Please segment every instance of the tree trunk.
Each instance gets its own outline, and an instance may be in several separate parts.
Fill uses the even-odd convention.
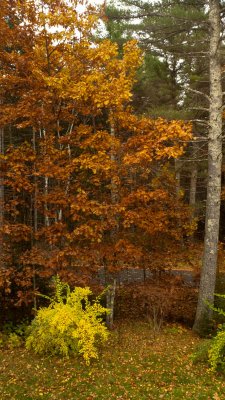
[[[48,205],[47,200],[49,185],[49,181],[48,177],[45,176],[44,181],[45,181],[44,186],[45,202],[44,208],[45,210],[45,227],[49,227],[50,225],[50,223],[48,215]]]
[[[196,201],[197,181],[198,170],[197,163],[197,143],[194,142],[192,145],[192,152],[193,162],[191,166],[190,188],[189,204],[192,210],[191,217],[191,222],[193,221],[196,215]]]
[[[114,278],[112,284],[112,275],[111,277],[106,268],[105,271],[106,283],[108,286],[106,296],[106,306],[110,312],[106,316],[106,324],[110,330],[113,328],[114,316],[114,305],[116,289],[116,279]],[[115,171],[114,170],[111,179],[111,204],[115,206],[118,202],[118,187],[117,182],[114,175]],[[116,242],[118,231],[118,224],[117,215],[115,215],[115,226],[111,228],[111,232],[110,233],[112,244]],[[111,118],[110,125],[110,134],[112,139],[115,139],[115,131],[113,118]],[[114,144],[112,144],[111,149],[110,158],[111,156],[111,161],[116,162],[116,152]]]
[[[106,324],[109,329],[111,329],[113,328],[114,316],[114,306],[116,290],[116,279],[114,279],[112,284],[108,286],[106,294],[106,306],[109,311],[107,315],[106,313]]]
[[[111,203],[112,205],[116,205],[118,202],[118,186],[117,181],[115,176],[112,176],[111,179]],[[118,225],[117,216],[115,216],[115,226],[111,231],[111,236],[114,241],[118,230]],[[116,162],[116,152],[114,144],[112,144],[110,158],[111,156],[111,161]],[[112,118],[110,129],[110,134],[113,140],[114,138],[115,140],[115,131],[113,119]]]
[[[181,164],[182,164],[180,159],[175,159],[175,171],[176,187],[176,193],[177,197],[179,197],[181,186]]]
[[[210,45],[210,103],[208,153],[208,176],[207,191],[206,214],[204,249],[203,260],[198,301],[196,316],[193,330],[202,335],[209,329],[212,317],[212,310],[208,307],[207,303],[213,304],[216,278],[218,245],[219,228],[220,210],[221,178],[222,150],[222,97],[221,74],[220,51],[221,22],[220,17],[220,0],[209,0]]]
[[[34,189],[33,198],[31,199],[33,210],[33,219],[32,223],[33,227],[32,238],[32,248],[36,243],[36,236],[38,229],[38,219],[37,200],[37,178],[35,173],[34,176]],[[36,289],[37,291],[36,282],[36,266],[33,262],[33,289],[34,293],[33,306],[35,313],[37,310],[37,302]],[[33,149],[36,156],[36,132],[34,128],[33,130]],[[36,168],[35,166],[35,171],[33,172],[36,172]]]
[[[195,213],[196,203],[196,195],[197,177],[197,166],[196,162],[194,162],[191,167],[191,171],[190,188],[190,195],[189,204],[192,208],[193,210],[192,215],[194,218]]]

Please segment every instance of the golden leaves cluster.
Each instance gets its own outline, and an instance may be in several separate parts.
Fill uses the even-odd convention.
[[[39,2],[15,2],[13,13],[6,7],[1,10],[0,25],[5,35],[0,47],[0,61],[2,72],[0,79],[2,104],[0,112],[0,123],[8,133],[9,127],[19,139],[7,151],[4,157],[4,182],[7,189],[7,202],[5,218],[5,235],[11,236],[12,250],[16,252],[18,263],[42,278],[58,273],[72,280],[91,276],[97,266],[104,264],[111,270],[131,266],[136,262],[145,262],[153,251],[159,251],[159,247],[178,239],[187,231],[188,212],[180,197],[174,201],[175,185],[168,173],[163,170],[163,165],[171,158],[179,157],[191,135],[191,126],[179,121],[154,120],[134,114],[130,104],[136,71],[142,60],[141,52],[135,40],[125,44],[122,57],[119,56],[117,45],[107,40],[94,40],[92,34],[97,22],[97,14],[91,6],[81,15],[77,10],[77,2],[43,0]],[[24,24],[16,23],[14,15],[24,20]],[[12,26],[6,22],[4,13],[8,13]],[[158,181],[154,179],[153,169],[157,170]],[[177,222],[179,217],[185,223],[181,226]],[[14,246],[20,239],[21,245]],[[169,190],[165,183],[169,183]]]

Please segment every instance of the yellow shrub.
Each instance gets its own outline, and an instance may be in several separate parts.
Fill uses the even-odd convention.
[[[88,300],[92,293],[90,289],[77,287],[71,293],[68,285],[62,284],[57,278],[56,283],[56,290],[55,297],[51,302],[49,306],[38,310],[37,315],[31,324],[30,333],[26,341],[26,347],[33,350],[38,354],[58,354],[67,357],[72,353],[78,353],[82,355],[86,363],[89,364],[92,358],[98,358],[98,349],[97,345],[107,340],[109,332],[103,323],[101,316],[108,310],[102,307],[98,300],[92,303]],[[66,289],[66,295],[62,294]]]

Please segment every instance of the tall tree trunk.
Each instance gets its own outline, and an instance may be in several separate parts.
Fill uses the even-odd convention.
[[[109,329],[113,329],[114,315],[114,305],[116,290],[116,279],[114,278],[112,284],[112,277],[109,277],[108,271],[106,269],[105,274],[106,272],[106,278],[110,280],[107,282],[109,285],[106,294],[106,307],[108,308],[109,312],[106,316],[106,323]],[[111,203],[112,205],[116,205],[118,201],[118,186],[115,180],[115,176],[112,176],[111,181]],[[113,243],[117,240],[116,239],[118,231],[118,224],[117,217],[115,214],[115,225],[111,230],[110,235],[111,233],[111,239]],[[113,140],[114,138],[115,140],[115,131],[113,118],[112,117],[110,124],[110,134]],[[111,160],[116,163],[116,153],[115,149],[114,144],[112,144],[111,151]]]
[[[221,74],[220,51],[221,22],[220,15],[220,0],[209,0],[210,45],[210,103],[208,153],[208,176],[207,191],[206,214],[204,249],[203,260],[197,309],[193,330],[200,334],[204,334],[209,329],[212,316],[212,310],[208,307],[207,302],[213,304],[216,278],[219,228],[220,210],[221,180],[222,148],[222,95]]]
[[[32,223],[33,227],[32,234],[32,248],[36,243],[36,236],[38,229],[38,219],[37,200],[37,178],[35,173],[34,176],[34,189],[33,198],[31,199],[33,210],[33,219]],[[37,290],[36,283],[36,266],[33,262],[33,289],[34,293],[33,306],[35,313],[37,310],[37,301],[36,290]],[[36,156],[36,132],[34,128],[33,130],[33,149]],[[35,166],[35,171],[33,172],[36,172],[36,168]]]
[[[49,227],[50,225],[50,223],[48,213],[48,203],[47,199],[49,188],[49,180],[47,176],[44,176],[44,193],[45,197],[44,204],[44,213],[45,227]],[[46,138],[46,131],[44,127],[42,130],[40,128],[40,138],[41,138],[43,134],[43,138]],[[42,104],[42,108],[43,110],[43,106]],[[45,152],[46,154],[46,149]]]

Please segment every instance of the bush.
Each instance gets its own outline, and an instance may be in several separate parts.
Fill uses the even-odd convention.
[[[21,346],[22,346],[23,342],[22,338],[19,335],[15,333],[10,333],[7,341],[7,345],[10,349],[17,348]]]
[[[193,364],[202,363],[208,363],[209,357],[209,351],[211,344],[211,339],[205,339],[205,340],[200,342],[196,347],[195,351],[190,357],[191,360]]]
[[[2,330],[0,334],[0,347],[4,347],[12,349],[13,348],[22,347],[20,346],[24,345],[25,339],[27,335],[27,331],[29,326],[28,324],[28,320],[24,319],[20,323],[16,325],[11,321],[6,322],[3,326]]]
[[[8,336],[10,336],[10,334],[15,334],[23,340],[25,339],[27,332],[28,326],[29,328],[29,323],[28,319],[23,319],[20,323],[15,325],[12,321],[6,322],[3,327],[3,333],[7,335]]]
[[[212,340],[210,348],[208,353],[209,355],[209,362],[211,367],[210,370],[213,371],[217,370],[221,366],[223,370],[224,369],[225,363],[225,325],[224,323],[219,325],[219,328],[216,335]],[[224,310],[220,308],[216,308],[212,307],[214,311],[215,311],[224,318],[225,316],[225,312]],[[216,294],[219,298],[220,299],[224,299],[225,295],[220,294],[220,295]]]
[[[214,371],[221,367],[224,369],[225,363],[225,325],[222,325],[217,334],[212,340],[212,342],[211,346],[209,350],[209,360],[211,368],[209,370]]]
[[[90,303],[89,298],[92,294],[91,290],[87,288],[76,287],[72,292],[68,285],[60,282],[59,278],[56,278],[55,287],[55,295],[53,299],[50,299],[50,303],[49,307],[45,307],[38,310],[37,314],[30,327],[30,333],[26,340],[26,348],[31,349],[38,354],[58,354],[67,357],[71,354],[81,354],[88,365],[92,358],[98,358],[98,345],[108,339],[108,330],[104,325],[101,318],[102,314],[107,312],[107,309],[101,306],[98,299],[94,302]]]

